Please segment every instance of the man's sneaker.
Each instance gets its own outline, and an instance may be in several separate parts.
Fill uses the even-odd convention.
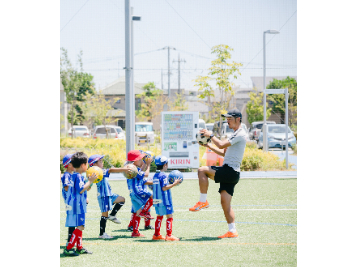
[[[93,252],[88,251],[86,248],[82,247],[82,249],[78,250],[77,248],[76,252],[79,254],[93,254]]]
[[[109,215],[108,220],[109,220],[117,224],[121,224],[121,223],[115,216]]]
[[[69,249],[71,250],[64,249],[63,255],[64,254],[66,256],[79,256],[79,254],[73,249]]]
[[[193,211],[193,212],[197,211],[201,211],[199,210],[207,208],[209,207],[209,205],[208,201],[204,202],[197,202],[195,206],[191,208],[189,208],[189,211]]]
[[[146,226],[145,225],[145,230],[155,230],[153,229],[155,228],[150,225]]]
[[[153,234],[152,240],[165,240],[165,238],[161,235],[158,236],[154,235]]]
[[[165,241],[179,241],[180,239],[172,235],[168,236],[168,234],[165,239]]]
[[[234,238],[238,237],[238,233],[237,232],[233,233],[229,231],[228,232],[221,236],[218,236],[218,238]]]
[[[146,237],[144,235],[139,232],[135,233],[132,233],[131,237],[135,238],[144,237]]]
[[[109,234],[105,233],[104,234],[98,237],[98,238],[107,239],[111,239],[114,237],[107,235]]]
[[[141,212],[139,215],[139,217],[144,218],[151,220],[152,220],[155,218],[153,217],[147,212],[145,213]]]

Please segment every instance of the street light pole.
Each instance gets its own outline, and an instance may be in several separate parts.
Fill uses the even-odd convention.
[[[263,101],[264,111],[264,115],[263,134],[263,149],[266,153],[268,151],[267,136],[266,111],[266,91],[265,93],[266,87],[266,50],[265,46],[266,42],[265,41],[265,37],[266,33],[271,34],[279,34],[279,31],[275,30],[267,30],[269,31],[264,31],[263,36],[263,92],[264,96]]]

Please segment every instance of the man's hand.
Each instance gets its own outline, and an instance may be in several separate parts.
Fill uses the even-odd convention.
[[[200,130],[200,134],[201,132],[205,137],[209,138],[212,134],[212,132],[207,130],[208,129],[204,129]]]

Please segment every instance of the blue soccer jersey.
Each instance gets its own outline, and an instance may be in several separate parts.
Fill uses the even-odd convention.
[[[73,186],[71,180],[71,174],[69,172],[65,172],[62,177],[61,179],[62,183],[62,195],[64,199],[64,203],[66,200],[67,192],[64,188],[67,186]]]
[[[80,193],[83,189],[85,184],[84,179],[84,178],[81,174],[74,172],[71,177],[72,183],[73,181],[73,186],[69,186],[68,188],[66,202],[66,207],[67,213],[68,215],[75,214],[81,214],[86,213],[87,209],[86,198],[87,194],[85,190],[81,195]]]
[[[150,194],[147,187],[145,184],[148,180],[149,179],[145,178],[145,172],[141,171],[141,169],[140,168],[136,168],[138,169],[138,173],[135,178],[129,179],[127,179],[128,191],[129,189],[130,195],[133,194],[138,195],[143,193],[147,193]]]
[[[170,184],[168,182],[168,177],[165,173],[158,170],[157,169],[156,173],[153,178],[153,202],[155,207],[172,206],[173,204],[170,189],[165,191],[164,192],[162,188]]]
[[[98,183],[97,184],[97,196],[100,197],[108,197],[113,195],[112,190],[111,192],[111,187],[107,179],[108,178],[110,174],[108,169],[103,169],[103,179]]]

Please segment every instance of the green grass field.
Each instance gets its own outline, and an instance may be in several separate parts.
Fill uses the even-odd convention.
[[[220,203],[220,196],[218,192],[219,185],[210,181],[208,196],[209,208],[198,212],[189,212],[188,208],[194,205],[199,199],[199,191],[198,180],[186,180],[179,186],[172,189],[174,208],[173,235],[182,239],[177,242],[151,241],[154,230],[140,230],[146,238],[133,239],[130,232],[126,230],[131,214],[131,204],[127,187],[125,181],[110,181],[112,191],[125,197],[126,203],[117,215],[122,223],[118,224],[107,221],[106,233],[115,237],[110,240],[98,239],[99,231],[100,211],[96,197],[96,185],[88,193],[89,202],[86,217],[86,228],[83,232],[83,246],[94,253],[90,255],[81,255],[77,257],[67,257],[63,256],[68,230],[65,226],[65,208],[61,194],[60,218],[61,222],[60,237],[61,242],[60,247],[61,266],[132,266],[138,264],[142,266],[297,266],[297,179],[243,179],[236,185],[232,203],[235,214],[236,228],[239,234],[238,238],[218,240],[217,236],[225,233],[228,229]],[[166,223],[164,218],[161,229],[161,233],[164,237],[166,233]],[[144,229],[144,222],[141,218],[140,229]],[[151,208],[151,215],[155,218],[155,211]],[[154,219],[150,224],[154,226]]]

